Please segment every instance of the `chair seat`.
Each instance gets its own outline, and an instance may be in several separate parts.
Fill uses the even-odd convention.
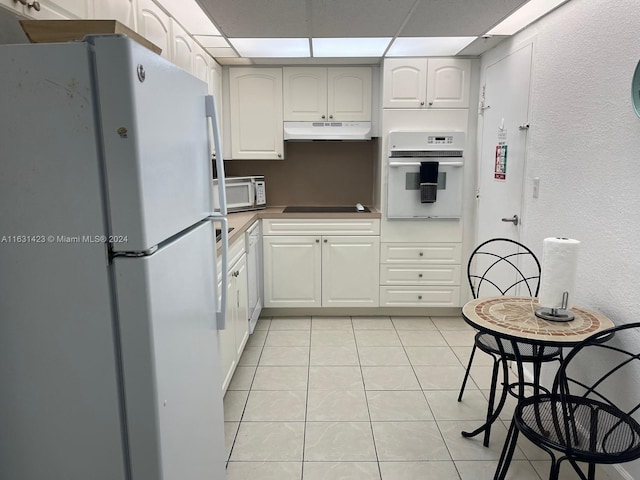
[[[534,347],[531,343],[517,342],[518,349],[520,353],[521,360],[525,362],[530,362],[535,360],[544,362],[554,360],[561,354],[561,347],[545,347],[542,355],[536,354],[534,357]],[[496,337],[490,334],[479,332],[475,336],[476,345],[483,351],[490,354],[501,355]],[[504,359],[513,361],[516,360],[513,348],[512,343],[503,341],[502,344],[504,351]]]
[[[620,463],[640,458],[640,425],[634,419],[611,405],[587,398],[572,396],[566,396],[567,411],[573,411],[578,439],[571,437],[571,458],[589,463]],[[567,435],[565,417],[559,395],[538,395],[521,400],[518,405],[514,414],[514,420],[520,431],[535,444],[548,447],[563,452],[567,450]]]

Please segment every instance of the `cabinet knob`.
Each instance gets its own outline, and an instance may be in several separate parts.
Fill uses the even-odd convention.
[[[433,101],[430,101],[429,104],[429,106],[432,106],[433,105]]]
[[[422,256],[424,255],[423,252],[419,252],[419,256],[423,257]]]
[[[326,239],[322,240],[325,242],[323,243],[328,243],[328,240]]]
[[[420,103],[421,106],[424,106],[425,104],[424,100],[423,102],[422,100]]]
[[[422,295],[418,295],[418,300],[422,300]]]
[[[329,115],[329,119],[333,119],[335,117],[333,115]]]
[[[278,158],[282,158],[282,154],[277,154],[277,156]]]
[[[27,5],[30,8],[32,8],[37,11],[40,11],[41,9],[40,3],[37,1],[33,1],[33,2]]]
[[[326,118],[326,115],[322,115],[321,118],[324,119]]]
[[[423,276],[423,274],[421,273],[417,276],[420,278],[424,277]]]
[[[319,239],[316,239],[315,242],[318,243],[320,242]]]

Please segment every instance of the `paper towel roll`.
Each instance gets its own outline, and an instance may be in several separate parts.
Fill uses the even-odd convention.
[[[543,253],[541,279],[539,295],[539,303],[541,307],[552,308],[562,308],[563,292],[568,292],[567,310],[571,308],[574,302],[575,279],[577,270],[578,247],[581,241],[565,238],[546,238],[543,242]]]

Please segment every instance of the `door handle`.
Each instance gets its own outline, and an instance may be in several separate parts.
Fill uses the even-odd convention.
[[[519,222],[519,218],[517,215],[513,215],[513,217],[511,218],[502,218],[501,221],[504,222],[510,222],[517,226]]]

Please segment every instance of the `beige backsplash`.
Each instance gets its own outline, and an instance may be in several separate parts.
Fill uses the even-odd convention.
[[[326,141],[318,142],[285,142],[285,160],[241,160],[225,161],[226,176],[264,175],[267,187],[267,205],[272,206],[301,205],[351,205],[359,202],[370,206],[373,202],[373,190],[375,158],[377,151],[377,138],[370,141],[354,142],[347,141],[341,142]]]

